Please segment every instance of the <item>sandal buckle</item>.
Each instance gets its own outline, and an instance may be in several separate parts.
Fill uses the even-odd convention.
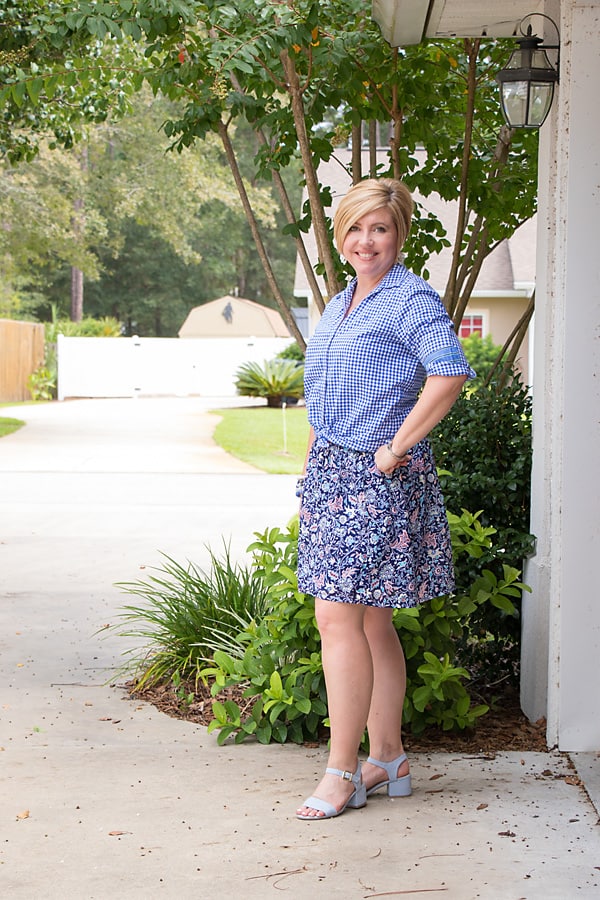
[[[347,771],[342,771],[341,774],[342,779],[348,781],[352,781],[353,777],[354,777],[354,773]]]

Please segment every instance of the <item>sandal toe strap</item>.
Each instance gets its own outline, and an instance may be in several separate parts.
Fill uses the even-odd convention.
[[[310,796],[304,801],[303,806],[325,813],[325,817],[332,817],[338,814],[337,809],[329,802],[314,796]]]

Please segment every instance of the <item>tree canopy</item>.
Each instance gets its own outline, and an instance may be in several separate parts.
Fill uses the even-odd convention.
[[[284,316],[288,305],[271,263],[248,185],[261,179],[272,180],[284,211],[286,231],[296,243],[319,306],[323,304],[310,262],[302,254],[302,236],[312,224],[329,296],[348,278],[333,247],[328,211],[332,197],[318,179],[319,161],[330,158],[337,143],[350,140],[357,150],[376,122],[392,125],[388,170],[425,196],[433,192],[458,202],[458,224],[452,266],[444,299],[456,323],[460,320],[485,256],[535,211],[537,135],[503,127],[492,77],[506,48],[501,42],[478,40],[435,41],[403,49],[390,49],[361,0],[298,0],[294,2],[239,0],[235,5],[217,0],[124,0],[93,2],[29,4],[30,18],[20,12],[24,4],[2,3],[13,41],[0,46],[5,153],[14,159],[24,150],[30,154],[35,130],[48,129],[66,145],[74,140],[79,115],[100,121],[113,108],[123,111],[144,83],[169,99],[172,111],[162,126],[174,149],[183,154],[213,133],[221,142],[271,291]],[[448,241],[439,222],[419,210],[406,261],[417,271],[426,272],[426,257]],[[291,204],[280,175],[299,157],[309,200],[300,214]],[[258,144],[251,167],[243,171],[232,135],[242,121],[252,128]],[[415,151],[419,146],[426,149],[426,164],[418,164]],[[351,178],[362,178],[356,153]],[[336,123],[328,127],[331,109],[336,111]]]

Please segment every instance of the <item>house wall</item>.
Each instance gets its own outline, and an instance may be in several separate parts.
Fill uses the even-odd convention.
[[[529,303],[529,298],[523,291],[524,296],[481,296],[473,295],[467,307],[466,314],[484,313],[486,333],[490,334],[495,344],[502,346],[511,334],[515,326],[526,310]],[[525,383],[530,383],[529,358],[529,343],[526,337],[522,344],[517,359],[517,364]]]
[[[600,69],[600,2],[557,1],[547,4],[547,12],[558,22],[561,36],[561,78],[552,111],[541,132],[540,157],[538,268],[533,385],[534,459],[532,477],[531,529],[537,538],[536,554],[528,561],[524,578],[533,590],[523,599],[523,626],[521,702],[530,719],[547,716],[547,742],[566,751],[600,751],[600,693],[597,689],[600,639],[597,562],[600,555],[600,475],[597,464],[600,454],[600,391],[597,378],[600,371],[600,259],[597,248],[598,222],[600,218],[600,121],[589,112],[596,109]]]

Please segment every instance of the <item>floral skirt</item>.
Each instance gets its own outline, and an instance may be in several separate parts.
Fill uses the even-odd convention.
[[[312,447],[307,467],[301,506],[298,552],[298,587],[303,592],[325,600],[392,608],[409,608],[454,589],[451,542],[444,503],[429,442],[424,440],[411,449],[411,462],[387,477],[378,472],[374,462],[374,454],[316,442]]]

